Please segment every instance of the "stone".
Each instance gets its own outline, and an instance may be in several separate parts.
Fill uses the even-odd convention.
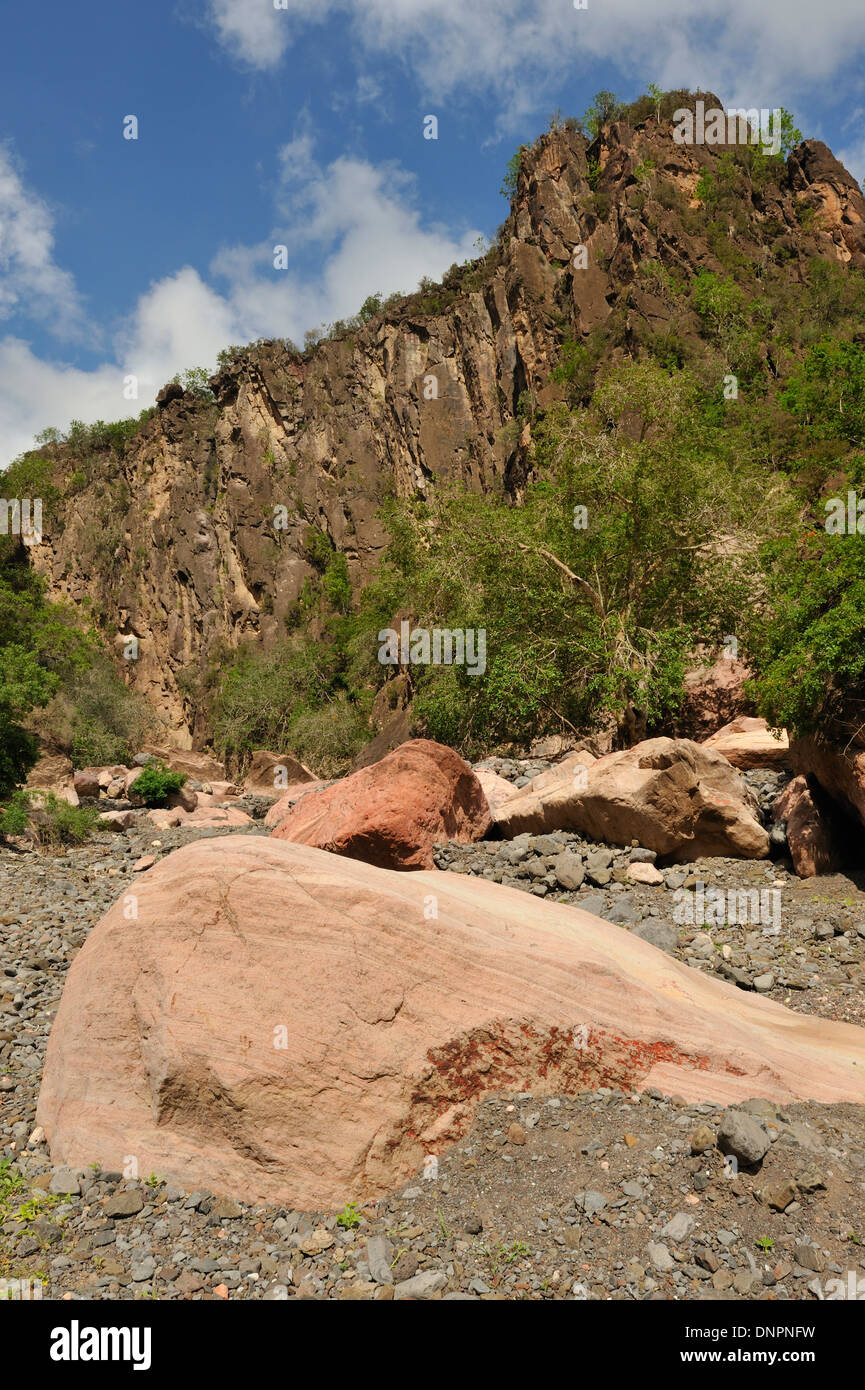
[[[517,1122],[513,1122],[509,1127],[507,1134],[508,1143],[519,1146],[525,1145],[526,1141],[526,1133],[522,1125]]]
[[[641,862],[633,862],[628,865],[627,876],[629,880],[642,884],[652,886],[664,884],[664,878],[662,874],[653,864]]]
[[[99,819],[110,831],[121,833],[135,826],[135,813],[131,811],[109,811],[101,813]]]
[[[409,1299],[429,1299],[437,1292],[446,1287],[447,1281],[446,1275],[439,1271],[424,1271],[407,1280],[397,1283],[394,1288],[394,1301]]]
[[[469,766],[452,750],[430,740],[420,739],[405,743],[373,765],[350,775],[329,787],[304,796],[272,832],[276,839],[312,846],[387,868],[415,869],[433,867],[433,844],[445,840],[466,842],[484,838],[492,822],[483,789]]]
[[[826,1265],[825,1257],[821,1248],[803,1240],[795,1245],[795,1258],[798,1264],[803,1268],[816,1273],[824,1272]]]
[[[82,1172],[65,1166],[56,1169],[51,1176],[48,1189],[51,1194],[71,1194],[76,1195],[80,1193]]]
[[[833,872],[840,868],[841,860],[837,847],[838,835],[833,816],[826,803],[825,794],[821,797],[817,789],[810,786],[806,777],[798,775],[788,783],[774,803],[772,813],[774,820],[784,822],[786,829],[786,840],[795,871],[800,879]]]
[[[501,834],[510,837],[521,832],[538,833],[560,829],[580,832],[606,844],[631,845],[633,840],[659,854],[682,860],[721,855],[757,859],[768,855],[768,835],[757,819],[752,797],[740,775],[721,754],[689,740],[655,738],[595,760],[577,784],[567,772],[550,779],[541,789],[528,785],[502,807],[496,820]],[[594,882],[591,859],[586,860],[586,875]]]
[[[751,1166],[760,1162],[770,1148],[771,1140],[767,1131],[757,1119],[740,1109],[733,1108],[725,1111],[718,1131],[717,1146],[721,1152],[732,1156],[745,1166]]]
[[[666,1246],[657,1242],[650,1242],[647,1247],[647,1253],[654,1268],[661,1273],[666,1273],[673,1269],[675,1261]]]
[[[219,781],[225,779],[225,765],[208,754],[189,750],[148,743],[142,747],[142,752],[150,755],[151,760],[161,761],[172,771],[181,773],[199,782]]]
[[[690,969],[631,934],[569,905],[551,903],[477,877],[431,871],[396,873],[269,837],[240,835],[200,840],[160,859],[136,884],[138,918],[127,920],[122,896],[92,930],[71,965],[49,1039],[36,1120],[45,1130],[53,1164],[121,1171],[127,1157],[176,1186],[312,1212],[375,1199],[413,1180],[430,1152],[441,1154],[466,1132],[480,1098],[504,1092],[554,1096],[604,1085],[732,1106],[760,1093],[779,1105],[799,1099],[865,1101],[865,1036],[850,1025],[804,1015]]]
[[[374,1281],[380,1284],[387,1284],[391,1282],[391,1275],[390,1260],[392,1252],[389,1242],[383,1237],[377,1236],[369,1240],[367,1246],[367,1265]]]
[[[103,1207],[104,1213],[106,1217],[117,1219],[129,1218],[143,1211],[144,1202],[141,1193],[136,1189],[125,1189],[117,1192],[108,1198]]]
[[[678,930],[673,924],[657,919],[647,919],[632,928],[632,935],[648,942],[658,949],[672,955],[676,951],[678,944]]]
[[[698,1125],[691,1137],[691,1154],[706,1154],[715,1148],[715,1135],[708,1125]]]
[[[694,1217],[684,1212],[679,1212],[667,1222],[661,1231],[661,1235],[677,1244],[686,1239],[694,1229],[695,1221]]]
[[[92,799],[98,800],[102,790],[98,771],[82,770],[74,774],[73,785],[79,798]]]
[[[565,851],[557,855],[553,867],[553,872],[560,887],[572,891],[579,889],[585,878],[585,869],[581,857],[572,851]]]
[[[790,764],[789,740],[785,729],[773,733],[764,719],[745,716],[739,716],[706,739],[702,746],[719,752],[735,767],[741,770],[760,768],[787,768]]]

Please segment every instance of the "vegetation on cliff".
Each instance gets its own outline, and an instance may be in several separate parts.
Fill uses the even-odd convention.
[[[802,161],[818,160],[784,112],[780,154],[747,142],[708,152],[691,184],[659,156],[674,111],[695,97],[653,90],[628,107],[602,92],[581,122],[554,117],[549,134],[515,152],[504,181],[514,206],[493,247],[410,296],[371,297],[354,319],[330,326],[325,336],[350,348],[354,334],[458,312],[514,269],[506,254],[511,240],[543,220],[537,170],[547,147],[574,161],[575,214],[607,279],[596,324],[580,323],[580,270],[538,250],[536,232],[524,244],[555,277],[554,308],[544,307],[558,344],[547,382],[521,391],[503,431],[509,467],[495,487],[437,479],[390,491],[381,512],[390,540],[374,576],[350,582],[351,531],[338,545],[311,511],[302,554],[308,573],[298,597],[281,616],[282,636],[233,647],[213,639],[196,674],[177,683],[196,710],[196,736],[238,763],[255,747],[291,748],[320,772],[339,773],[370,736],[370,718],[394,670],[378,661],[378,632],[405,615],[418,627],[486,630],[487,662],[483,677],[456,665],[410,666],[401,673],[416,725],[468,753],[557,728],[582,730],[620,719],[626,706],[639,706],[649,732],[674,720],[688,654],[698,642],[719,645],[733,637],[755,671],[752,692],[761,713],[796,732],[830,725],[856,729],[865,697],[865,565],[860,534],[826,530],[826,499],[858,494],[865,464],[865,281],[859,252],[844,265]],[[34,754],[27,728],[45,727],[27,712],[51,704],[61,736],[82,761],[110,761],[133,743],[142,712],[62,607],[45,606],[40,582],[5,551],[0,663],[16,663],[16,682],[0,675],[7,785]],[[7,495],[55,497],[60,510],[85,490],[96,510],[81,541],[96,572],[113,574],[129,504],[120,460],[154,412],[136,421],[73,427],[64,440],[47,436],[9,471]],[[218,416],[226,385],[267,373],[272,344],[225,351],[215,391],[194,371],[184,379],[198,447]],[[311,334],[304,353],[280,345],[288,389],[315,363],[321,334]],[[57,649],[37,637],[51,623],[65,634]],[[273,612],[274,594],[258,594],[261,613]],[[334,468],[351,468],[349,443]],[[14,619],[29,604],[33,623]]]

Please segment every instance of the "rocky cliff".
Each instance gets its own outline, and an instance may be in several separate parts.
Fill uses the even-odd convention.
[[[441,286],[400,300],[359,328],[339,332],[302,354],[282,342],[264,342],[235,355],[211,382],[214,401],[172,387],[163,392],[158,409],[119,454],[97,451],[83,463],[66,445],[51,450],[60,498],[46,509],[43,544],[31,550],[32,562],[48,577],[50,594],[90,605],[133,685],[145,693],[179,747],[197,742],[195,683],[205,665],[245,640],[273,641],[282,631],[323,546],[344,553],[353,584],[370,574],[386,540],[376,512],[386,491],[422,493],[439,479],[459,477],[475,489],[496,489],[518,498],[531,465],[531,410],[548,404],[565,389],[550,377],[565,342],[592,343],[605,355],[635,350],[675,322],[677,334],[698,338],[700,322],[665,295],[662,278],[640,272],[652,264],[688,280],[700,269],[723,271],[696,191],[702,172],[718,169],[726,147],[675,144],[671,122],[652,113],[642,120],[616,122],[590,142],[575,129],[553,129],[525,152],[509,218],[487,256],[448,273]],[[794,149],[778,182],[753,182],[728,231],[739,252],[756,263],[778,266],[794,285],[813,255],[865,268],[865,201],[855,181],[820,142],[807,141]],[[123,638],[137,638],[137,660],[122,663]],[[585,269],[573,262],[578,247],[585,247]]]

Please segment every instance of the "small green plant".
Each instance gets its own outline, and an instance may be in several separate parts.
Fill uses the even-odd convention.
[[[356,1204],[347,1203],[342,1212],[337,1215],[337,1225],[346,1230],[356,1229],[361,1223],[361,1217],[357,1209]]]
[[[150,1187],[154,1188],[160,1185],[161,1180],[155,1173],[151,1172],[150,1176],[145,1180],[145,1184]]]
[[[187,779],[186,775],[171,771],[163,761],[157,760],[145,766],[142,772],[133,785],[134,794],[143,800],[147,806],[156,807],[164,806],[169,796],[179,791]]]
[[[768,1253],[774,1246],[774,1240],[767,1236],[762,1236],[756,1240],[755,1245],[764,1253]]]

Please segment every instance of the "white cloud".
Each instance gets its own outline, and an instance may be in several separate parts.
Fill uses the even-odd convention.
[[[842,150],[837,153],[837,158],[857,180],[860,186],[865,190],[865,137],[859,139],[857,143]]]
[[[543,109],[545,83],[561,81],[604,59],[642,84],[653,80],[663,87],[703,85],[735,104],[766,106],[789,103],[796,94],[820,90],[844,67],[856,63],[865,49],[865,7],[846,0],[764,0],[705,0],[687,7],[675,0],[590,0],[587,10],[575,10],[570,0],[381,0],[283,0],[285,10],[273,11],[273,0],[211,0],[219,32],[227,48],[258,68],[274,69],[306,24],[343,15],[366,58],[396,58],[408,63],[427,95],[438,98],[487,92],[499,98],[504,121],[513,120],[513,112]]]
[[[320,13],[328,8],[326,0],[278,0],[282,9],[275,9],[275,0],[209,0],[209,16],[216,29],[219,40],[230,54],[245,64],[264,70],[270,70],[278,65],[291,42],[298,19],[316,19]]]
[[[84,309],[72,275],[54,262],[54,241],[51,213],[43,200],[27,189],[13,164],[10,152],[0,146],[0,319],[8,319],[23,312],[30,318],[44,322],[57,337],[72,338],[80,336],[85,327]]]
[[[115,336],[113,359],[89,371],[38,357],[20,336],[0,339],[0,467],[32,444],[34,434],[49,425],[64,429],[71,419],[116,419],[137,413],[152,402],[158,389],[178,371],[191,366],[215,367],[217,351],[231,343],[244,343],[261,336],[285,336],[302,343],[305,330],[353,314],[370,293],[414,289],[422,275],[438,276],[453,262],[471,257],[477,229],[456,236],[443,227],[425,227],[412,201],[413,179],[395,165],[374,166],[360,159],[341,158],[324,167],[315,163],[313,138],[307,128],[279,151],[278,220],[271,238],[257,245],[224,248],[212,261],[208,275],[221,287],[217,289],[189,266],[149,286]],[[273,245],[289,247],[289,270],[273,270]],[[137,377],[138,400],[124,398],[125,377]],[[29,296],[39,305],[43,298],[41,281],[32,285]],[[30,309],[23,283],[19,282],[20,310]],[[8,214],[0,198],[0,227]],[[301,268],[302,257],[308,257],[314,269]],[[67,288],[74,303],[74,285],[69,278]],[[44,226],[50,244],[50,216]]]

